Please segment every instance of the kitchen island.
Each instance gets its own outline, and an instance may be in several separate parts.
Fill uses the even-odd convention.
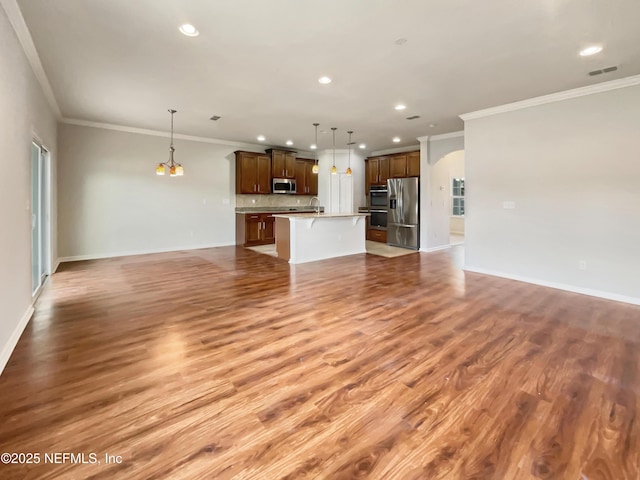
[[[276,222],[276,249],[279,258],[287,260],[293,264],[303,263],[366,252],[365,236],[366,214],[362,213],[307,213],[303,214],[273,214]]]

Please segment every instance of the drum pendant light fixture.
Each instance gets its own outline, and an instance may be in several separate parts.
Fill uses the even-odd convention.
[[[332,127],[331,129],[333,133],[333,164],[331,168],[331,174],[337,174],[337,168],[335,164],[335,132],[337,129],[336,127]]]
[[[315,128],[315,142],[312,146],[312,150],[313,148],[315,152],[315,162],[312,168],[312,173],[314,174],[318,174],[319,172],[318,157],[317,151],[318,139],[318,129],[319,123],[312,123]]]
[[[346,175],[352,175],[352,171],[350,165],[350,159],[352,142],[351,140],[353,132],[354,131],[348,131],[349,136],[348,149],[348,167],[346,170]]]
[[[171,116],[171,137],[169,151],[169,161],[164,163],[160,163],[156,168],[156,175],[165,175],[165,167],[169,169],[170,176],[184,176],[184,169],[181,164],[174,162],[174,153],[175,149],[173,145],[173,118],[177,110],[169,109]]]

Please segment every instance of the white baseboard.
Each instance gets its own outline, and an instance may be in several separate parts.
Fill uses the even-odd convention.
[[[527,283],[543,286],[575,293],[616,301],[636,305],[640,305],[640,298],[633,297],[607,292],[585,288],[555,282],[551,282],[543,280],[500,272],[464,265],[463,270],[470,272],[500,277]]]
[[[116,252],[108,253],[100,253],[74,256],[62,257],[58,259],[58,263],[77,261],[102,259],[129,256],[171,252],[203,249],[230,246],[235,246],[235,243],[217,243],[215,244],[208,244],[193,246],[174,247],[170,248],[133,251]]]
[[[61,262],[61,260],[59,259],[57,259],[52,269],[51,274],[57,273],[56,272]]]
[[[22,334],[34,312],[33,306],[30,306],[16,326],[9,339],[2,349],[0,356],[0,375],[1,375]]]
[[[450,245],[443,245],[441,246],[428,248],[426,249],[420,248],[420,250],[418,251],[428,253],[443,250],[448,249],[452,246]]]

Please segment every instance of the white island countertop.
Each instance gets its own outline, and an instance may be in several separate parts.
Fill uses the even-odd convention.
[[[273,214],[273,217],[292,218],[326,218],[349,217],[365,217],[371,214],[367,213],[324,213],[311,213],[289,214]]]
[[[276,218],[276,247],[279,258],[285,259],[293,264],[302,263],[362,253],[366,252],[365,242],[367,213],[319,213],[288,214],[284,213],[272,215]]]

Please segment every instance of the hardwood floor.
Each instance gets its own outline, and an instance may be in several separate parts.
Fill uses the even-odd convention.
[[[35,312],[0,380],[0,452],[39,453],[40,464],[0,466],[1,479],[196,479],[359,478],[382,479],[638,479],[640,455],[640,308],[459,270],[461,249],[388,258],[364,254],[297,266],[241,248],[230,247],[64,264],[47,285]],[[44,454],[56,452],[95,454],[100,463],[45,462]],[[105,463],[106,454],[119,457],[121,463]]]

